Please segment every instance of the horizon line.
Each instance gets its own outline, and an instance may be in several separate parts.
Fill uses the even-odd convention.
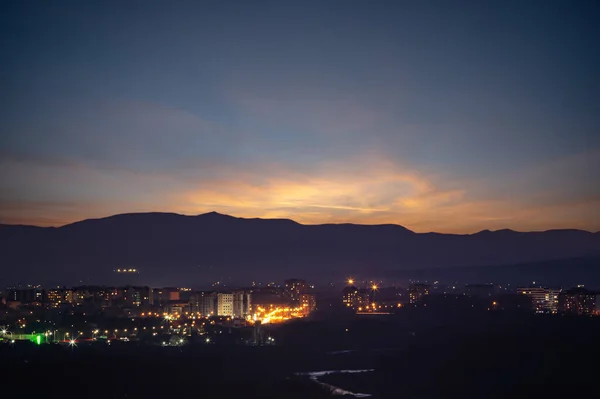
[[[213,214],[243,220],[276,220],[289,221],[302,226],[348,225],[361,226],[396,226],[414,234],[435,234],[458,235],[466,236],[489,232],[491,233],[504,231],[518,233],[539,233],[555,231],[579,231],[597,235],[600,231],[592,231],[575,228],[561,228],[541,230],[522,231],[509,228],[498,229],[496,230],[484,229],[471,233],[441,233],[434,231],[420,232],[416,232],[400,224],[394,223],[388,223],[368,224],[348,222],[326,223],[301,223],[290,218],[275,218],[245,217],[235,216],[215,211],[211,211],[198,214],[186,214],[174,212],[148,211],[150,212],[131,212],[119,213],[101,217],[93,218],[87,218],[59,225],[54,225],[42,226],[31,224],[13,223],[4,223],[0,220],[0,226],[30,227],[48,229],[54,228],[59,229],[71,225],[89,221],[106,219],[114,217],[129,215],[149,215],[153,214],[168,215],[172,215],[184,217],[199,217]]]

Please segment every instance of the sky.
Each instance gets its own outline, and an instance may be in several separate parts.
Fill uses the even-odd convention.
[[[53,226],[120,213],[159,211],[192,215],[215,211],[241,217],[290,218],[302,223],[396,223],[418,232],[471,233],[486,229],[544,230],[558,228],[600,229],[600,1],[331,1],[38,1],[1,2],[0,8],[0,223]]]

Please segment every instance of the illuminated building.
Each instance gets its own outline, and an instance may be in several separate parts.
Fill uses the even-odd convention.
[[[145,307],[153,305],[154,302],[153,289],[149,287],[126,287],[123,291],[123,298],[126,305],[140,307],[144,306]]]
[[[415,283],[411,283],[408,290],[409,296],[409,303],[414,304],[419,303],[425,296],[429,294],[430,285],[426,284]]]
[[[47,291],[47,300],[50,308],[59,308],[63,301],[63,294],[61,289],[51,289]]]
[[[314,294],[301,294],[300,297],[300,304],[303,309],[304,309],[305,315],[308,315],[313,312],[316,308],[316,298]]]
[[[517,293],[520,295],[525,295],[530,299],[533,310],[537,313],[557,313],[558,309],[559,295],[561,291],[560,289],[554,289],[539,287],[528,287],[526,288],[517,288]]]
[[[51,289],[47,291],[47,298],[48,304],[50,308],[58,308],[64,304],[73,304],[73,291],[70,289],[62,288],[57,288],[55,289]]]
[[[198,291],[190,294],[189,302],[190,304],[190,312],[199,314],[203,317],[206,317],[216,315],[217,311],[216,306],[217,298],[217,294],[214,292],[206,292]]]
[[[356,306],[357,304],[357,299],[359,290],[353,285],[352,285],[345,287],[342,291],[342,301],[344,305],[345,306],[351,308]]]
[[[297,302],[300,300],[300,295],[306,292],[307,288],[306,280],[296,279],[289,279],[284,282],[285,283],[284,290],[284,296],[292,301]]]
[[[78,288],[72,291],[72,298],[71,303],[75,306],[81,306],[86,298],[91,297],[91,296],[87,290]]]
[[[374,298],[373,298],[375,290],[365,289],[359,289],[356,295],[355,303],[354,307],[362,308],[366,308],[369,307],[374,300]]]
[[[30,288],[26,289],[11,289],[7,297],[9,301],[19,302],[22,304],[27,304],[40,303],[44,301],[45,297],[45,292],[40,288]]]
[[[233,318],[243,319],[250,315],[251,315],[252,304],[251,303],[251,294],[243,291],[237,291],[232,294],[233,296]]]
[[[178,288],[168,287],[164,287],[166,288],[156,289],[153,290],[153,303],[162,306],[166,305],[170,301],[180,301],[180,294]]]
[[[201,315],[205,317],[216,314],[216,293],[212,292],[213,293],[201,293],[198,299],[198,311]]]
[[[228,316],[233,317],[234,315],[233,311],[234,307],[233,303],[234,301],[234,295],[231,293],[217,293],[217,316]]]
[[[171,301],[166,307],[166,312],[170,315],[176,315],[180,316],[185,313],[190,311],[189,310],[189,304],[188,302],[180,301]]]
[[[579,315],[588,315],[595,314],[597,306],[597,294],[593,292],[589,291],[582,287],[578,287],[562,292],[558,297],[558,308],[561,313],[567,313]]]

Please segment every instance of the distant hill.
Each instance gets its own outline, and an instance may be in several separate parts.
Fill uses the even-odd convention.
[[[487,231],[466,235],[413,232],[399,225],[365,225],[343,224],[303,225],[287,219],[243,219],[212,212],[196,216],[186,216],[169,213],[134,213],[81,221],[58,228],[45,228],[28,226],[0,225],[0,278],[3,283],[26,282],[49,282],[62,284],[110,282],[117,278],[113,269],[128,267],[139,269],[138,282],[156,285],[202,285],[219,279],[225,283],[278,280],[288,277],[305,277],[314,281],[338,280],[350,275],[367,275],[373,271],[501,265],[600,255],[600,234],[577,230],[552,230],[543,232]]]

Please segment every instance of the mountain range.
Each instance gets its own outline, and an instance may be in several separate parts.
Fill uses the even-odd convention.
[[[17,225],[0,225],[0,283],[86,284],[113,283],[124,277],[113,272],[119,268],[134,268],[140,271],[136,282],[154,285],[174,285],[201,286],[216,281],[227,283],[248,283],[252,281],[276,281],[289,277],[303,277],[318,282],[341,281],[348,276],[376,277],[394,271],[482,267],[571,258],[596,258],[600,256],[600,234],[578,230],[552,230],[540,232],[518,232],[510,230],[484,231],[473,234],[416,233],[398,225],[371,225],[337,224],[305,225],[286,219],[244,219],[213,212],[196,216],[187,216],[170,213],[142,213],[122,214],[99,219],[89,219],[59,227],[41,227]]]

